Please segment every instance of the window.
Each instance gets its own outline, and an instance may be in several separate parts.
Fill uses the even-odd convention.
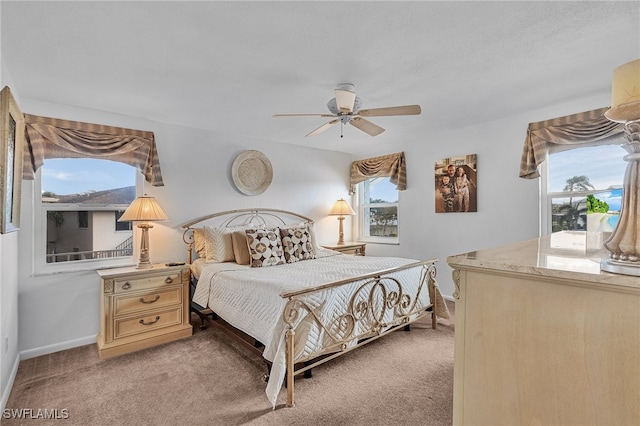
[[[389,177],[379,177],[366,180],[358,184],[356,191],[358,195],[358,204],[359,239],[365,241],[385,243],[398,243],[399,215],[398,206],[399,192],[396,188],[396,185],[391,183]]]
[[[89,227],[89,218],[88,211],[79,211],[77,212],[78,220],[78,228],[83,229],[88,229]]]
[[[547,184],[542,184],[543,192],[543,232],[548,233],[569,230],[577,230],[611,232],[616,225],[620,209],[622,194],[622,188],[626,163],[623,158],[626,152],[619,145],[604,144],[595,146],[582,147],[560,152],[549,154],[548,159],[543,165],[547,164]]]
[[[133,229],[132,226],[132,222],[127,221],[123,222],[118,221],[120,217],[124,214],[125,210],[117,210],[114,215],[115,219],[115,230],[118,231],[130,231]]]
[[[94,267],[96,262],[102,262],[108,265],[130,261],[133,254],[133,238],[131,222],[116,222],[136,196],[136,188],[138,175],[136,168],[123,163],[106,160],[83,158],[71,159],[47,159],[39,171],[39,180],[42,197],[36,205],[36,211],[40,211],[40,223],[42,239],[36,242],[36,248],[41,255],[42,260],[37,263],[47,270],[68,268],[69,262],[78,263],[82,262],[89,263]]]

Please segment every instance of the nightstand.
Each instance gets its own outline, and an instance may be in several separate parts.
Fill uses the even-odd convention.
[[[329,249],[341,252],[341,253],[358,255],[361,256],[365,256],[366,243],[346,242],[342,245],[336,245],[338,244],[330,245],[322,245],[323,248]]]
[[[98,352],[101,359],[136,351],[190,336],[193,331],[190,323],[189,298],[189,281],[190,271],[188,265],[168,266],[161,264],[154,264],[151,268],[141,269],[131,267],[97,270],[100,280],[100,329],[97,339]]]

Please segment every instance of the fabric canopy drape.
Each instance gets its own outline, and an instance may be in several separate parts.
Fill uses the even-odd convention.
[[[26,146],[24,157],[23,179],[33,180],[35,173],[42,165],[47,158],[96,158],[121,162],[137,168],[152,186],[164,186],[153,132],[136,130],[96,124],[71,121],[53,118],[24,114],[26,125]]]
[[[605,143],[625,143],[624,134],[624,124],[610,121],[603,114],[610,108],[606,107],[599,109],[529,124],[521,160],[520,171],[520,177],[529,179],[539,177],[538,167],[545,159],[547,154],[578,147],[575,145],[587,146],[596,143],[600,144]]]
[[[350,182],[350,194],[355,193],[355,186],[359,183],[371,178],[378,177],[390,177],[390,182],[396,185],[397,190],[406,190],[407,185],[406,176],[406,165],[404,153],[403,152],[367,159],[355,161],[351,163]]]

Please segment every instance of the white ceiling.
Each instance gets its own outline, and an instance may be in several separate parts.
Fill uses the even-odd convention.
[[[361,2],[269,2],[174,1],[112,2],[1,2],[1,53],[20,98],[116,113],[254,138],[359,154],[393,148],[394,144],[423,139],[423,135],[492,120],[609,91],[612,69],[640,57],[640,2],[452,2],[409,2],[387,1]],[[343,139],[338,125],[311,139],[303,136],[329,119],[323,118],[272,118],[273,113],[323,113],[336,85],[346,82],[353,83],[365,109],[418,103],[423,108],[420,116],[370,118],[387,131],[373,138],[351,126],[345,126]]]

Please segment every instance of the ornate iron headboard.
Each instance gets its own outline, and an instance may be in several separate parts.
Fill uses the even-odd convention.
[[[297,213],[281,209],[261,208],[248,208],[231,210],[214,213],[197,218],[180,225],[183,230],[183,241],[188,247],[188,262],[191,263],[193,258],[193,247],[194,239],[193,230],[200,225],[210,224],[221,227],[227,227],[248,225],[259,226],[279,226],[291,224],[294,222],[299,222],[314,223],[313,219]]]

